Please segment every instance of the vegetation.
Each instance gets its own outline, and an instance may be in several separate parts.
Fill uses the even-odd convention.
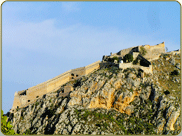
[[[171,75],[179,75],[179,74],[178,70],[175,70],[171,72]]]
[[[143,56],[147,53],[146,49],[144,47],[140,47],[140,49],[139,53]]]
[[[22,134],[24,135],[31,135],[32,134],[30,129],[28,129],[25,131],[26,132]]]
[[[138,64],[138,59],[135,59],[133,62],[134,65]]]
[[[75,80],[74,87],[74,88],[81,85],[81,84],[80,80]]]
[[[117,60],[118,63],[119,59],[116,55],[115,57],[114,55],[113,60]]]
[[[127,54],[123,57],[123,61],[126,62],[132,62],[133,60],[133,55],[129,54]]]
[[[167,95],[171,93],[167,90],[165,91],[164,92],[165,95]]]
[[[117,56],[112,57],[114,58],[109,58],[108,61],[110,62],[114,62],[116,59],[118,63],[119,59]]]
[[[168,60],[165,59],[167,58],[171,59],[171,54],[162,54],[163,58],[162,56],[160,59],[152,61],[152,63],[154,63],[153,71],[155,75],[158,79],[158,82],[163,89],[165,90],[169,90],[170,91],[170,95],[168,92],[163,92],[164,94],[168,96],[172,96],[176,98],[176,100],[174,100],[178,103],[181,103],[181,84],[180,71],[176,69],[176,67]],[[180,56],[181,55],[176,55],[178,56],[173,56],[175,60],[175,63],[181,63]],[[163,62],[163,65],[160,64]],[[156,81],[153,82],[156,83]],[[177,59],[178,58],[180,59]]]
[[[13,129],[11,128],[14,127],[10,124],[10,120],[8,123],[7,121],[7,117],[3,115],[3,110],[1,110],[1,132],[6,135],[15,135],[15,133]]]
[[[114,125],[114,131],[122,130],[126,135],[135,134],[139,134],[143,132],[144,132],[147,134],[155,134],[154,130],[155,126],[147,121],[143,121],[143,119],[147,118],[151,121],[153,116],[152,113],[151,108],[145,115],[141,115],[141,116],[142,117],[138,118],[133,115],[129,117],[131,118],[126,119],[126,117],[129,115],[125,114],[121,114],[114,111],[110,111],[107,113],[100,112],[99,109],[95,109],[94,111],[84,110],[78,110],[76,109],[75,111],[80,120],[84,120],[86,124],[87,123],[94,123],[96,127],[101,127],[99,128],[103,131],[107,130],[111,123],[112,124]],[[146,101],[147,104],[151,105],[151,101]],[[129,126],[127,130],[125,126]],[[145,107],[145,104],[143,103],[144,105],[141,106]]]

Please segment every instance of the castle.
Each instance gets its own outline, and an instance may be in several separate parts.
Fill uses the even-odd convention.
[[[15,92],[13,105],[11,110],[13,111],[14,109],[24,107],[34,102],[40,97],[48,93],[56,91],[63,85],[68,82],[81,77],[82,76],[87,75],[100,68],[104,65],[106,58],[111,58],[115,56],[116,56],[122,60],[125,55],[128,54],[132,54],[135,60],[138,56],[138,58],[148,63],[148,66],[134,66],[133,64],[129,63],[119,63],[119,68],[125,69],[126,68],[131,67],[135,67],[143,69],[145,73],[152,73],[152,66],[151,66],[149,61],[153,60],[158,59],[161,53],[165,53],[165,45],[163,41],[161,44],[158,44],[154,46],[146,45],[137,46],[122,50],[117,53],[112,54],[109,56],[103,56],[103,58],[102,62],[100,61],[95,62],[87,66],[75,69],[70,70],[47,81],[32,87],[28,88],[27,90],[23,90],[18,92]],[[69,86],[65,86],[64,89],[64,94],[68,94],[71,91],[73,91],[73,88]],[[139,53],[141,49],[142,46],[148,52],[143,56],[145,57],[141,57]]]

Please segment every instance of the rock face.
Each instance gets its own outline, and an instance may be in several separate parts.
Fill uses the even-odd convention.
[[[71,82],[67,83],[73,86],[74,90],[64,97],[60,94],[65,87],[62,87],[54,93],[47,94],[40,98],[34,103],[24,108],[18,109],[13,113],[9,113],[9,120],[11,122],[16,133],[21,134],[25,133],[38,134],[124,134],[179,134],[181,130],[180,117],[180,103],[178,102],[179,98],[172,96],[172,92],[176,93],[176,89],[167,93],[166,88],[161,85],[160,81],[165,79],[159,79],[157,68],[153,75],[145,74],[141,74],[141,70],[130,68],[123,70],[116,68],[118,67],[110,66],[112,67],[98,70],[91,74]],[[163,61],[159,61],[155,63],[163,63],[162,68],[167,60],[163,58]],[[168,63],[172,66],[175,67],[171,62]],[[172,62],[175,63],[174,57]],[[165,80],[172,80],[170,78]]]

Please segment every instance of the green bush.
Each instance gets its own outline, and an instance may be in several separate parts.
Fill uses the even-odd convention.
[[[112,61],[117,60],[118,63],[119,59],[117,56],[114,56],[112,59],[114,60]]]
[[[132,62],[133,60],[133,55],[129,54],[127,54],[123,57],[123,61],[126,62]]]
[[[170,91],[166,90],[167,91],[164,91],[165,96],[166,95],[170,94]]]
[[[135,59],[133,62],[134,65],[138,64],[138,59]]]
[[[112,57],[114,58],[109,58],[108,61],[110,62],[114,62],[114,60],[117,60],[118,63],[119,59],[117,56]]]
[[[22,134],[24,135],[31,135],[32,134],[30,129],[27,129],[25,133]]]
[[[171,72],[171,75],[179,75],[179,74],[178,70],[175,70]]]
[[[10,120],[8,123],[7,121],[7,117],[5,116],[3,116],[3,110],[1,110],[1,132],[6,135],[15,135],[15,133],[13,129],[11,128],[14,127],[10,124]]]

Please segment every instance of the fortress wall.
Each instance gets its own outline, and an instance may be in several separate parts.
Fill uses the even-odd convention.
[[[74,74],[74,76],[72,77],[76,78],[74,77],[85,75],[85,67],[81,67],[79,68],[73,69],[69,72],[72,74]]]
[[[89,65],[85,66],[85,75],[87,75],[95,70],[99,69],[100,67],[100,60],[98,61],[93,63]]]
[[[47,82],[52,82],[52,81],[60,78],[66,75],[67,77],[67,74],[70,74],[71,70],[69,70],[65,72],[47,81],[45,82],[49,83]]]
[[[129,48],[121,50],[117,53],[115,53],[121,57],[123,57],[127,54],[131,52],[131,50],[135,47],[130,47],[132,48]],[[115,55],[114,53],[113,55]]]
[[[146,55],[144,55],[145,58],[151,60],[159,59],[157,58],[159,57],[161,53],[165,53],[165,45],[163,41],[163,43],[152,46],[148,45],[140,46],[139,45],[139,50],[142,50],[140,48],[143,47],[145,48],[147,52]]]
[[[29,88],[30,89],[20,91],[18,92],[19,93],[15,92],[14,102],[13,103],[13,107],[11,108],[17,108],[17,106],[24,106],[29,104],[35,101],[36,99],[36,98],[40,97],[45,94],[50,92],[55,91],[55,89],[68,82],[71,80],[71,75],[72,73],[79,76],[91,73],[92,72],[100,67],[100,61],[97,61],[85,67],[78,68],[76,69],[70,70],[51,79],[47,81],[37,85]],[[25,92],[26,90],[26,95],[19,95],[24,92]]]
[[[70,73],[69,73],[71,70],[68,71],[55,77],[54,78],[42,83],[35,86],[31,87],[27,90],[26,91],[26,95],[24,96],[25,95],[20,95],[21,93],[25,91],[26,90],[19,91],[18,93],[14,93],[17,95],[14,97],[13,108],[17,108],[15,107],[23,105],[26,103],[30,103],[28,101],[32,102],[33,101],[38,97],[40,97],[48,92],[50,92],[54,90],[55,88],[64,84],[69,81]]]
[[[30,92],[27,96],[27,102],[30,101],[31,101],[39,97],[40,97],[46,93],[47,88],[46,84],[43,85],[38,87],[34,90],[31,90],[31,94]]]
[[[135,60],[139,54],[139,52],[133,52],[133,60]]]
[[[150,74],[148,73],[152,74],[152,66],[151,65],[148,67],[141,66],[137,65],[133,65],[132,63],[119,63],[119,68],[125,69],[130,68],[139,68],[143,70],[144,72]]]
[[[14,100],[12,108],[17,108],[18,105],[20,108],[21,104],[20,99],[18,95],[16,96],[14,96]]]
[[[173,55],[177,54],[180,54],[181,53],[180,50],[175,50],[177,51],[172,51],[168,53]]]
[[[70,73],[65,74],[64,76],[62,76],[56,80],[51,81],[47,83],[47,89],[46,93],[52,92],[54,89],[66,83],[70,80]]]
[[[50,89],[49,87],[52,86],[56,86],[54,87],[61,85],[65,83],[64,81],[66,76],[66,79],[69,75],[70,77],[70,72],[71,70],[68,71],[63,73],[49,80],[35,86],[31,87],[27,90],[27,95],[30,96],[30,95],[36,97],[36,96],[32,94],[36,94],[41,95],[47,93],[47,89],[49,93]]]
[[[31,100],[37,97],[37,96],[41,96],[41,95],[45,94],[45,93],[47,89],[46,82],[39,84],[36,86],[32,87],[27,90],[27,99]]]
[[[146,58],[150,61],[151,61],[159,59],[160,55],[161,54],[154,56],[153,56]]]
[[[20,95],[20,99],[21,105],[25,105],[27,102],[27,96],[26,95],[22,95],[21,97]]]
[[[27,90],[24,90],[16,92],[20,95],[22,93],[26,91]]]
[[[152,66],[151,64],[149,67],[146,67],[140,66],[141,69],[145,71],[143,72],[150,74],[148,73],[152,74],[153,73]]]
[[[138,52],[139,50],[138,46],[133,47],[129,48],[119,51],[117,54],[121,56],[119,57],[124,57],[125,55],[129,53],[132,54],[134,52]]]

